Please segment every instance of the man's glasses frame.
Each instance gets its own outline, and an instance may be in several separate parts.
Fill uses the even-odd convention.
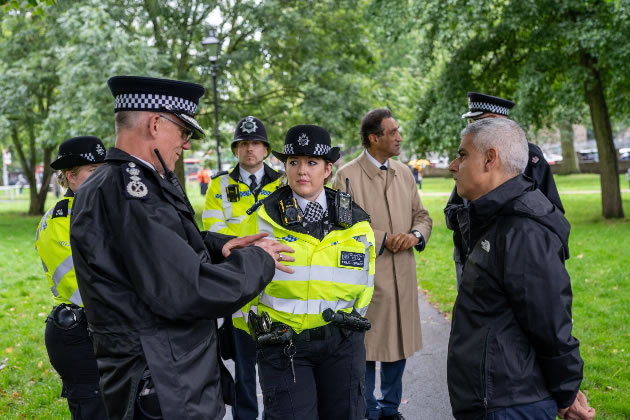
[[[186,142],[190,141],[193,134],[193,130],[186,126],[168,117],[163,114],[159,114],[160,117],[165,119],[171,122],[179,127],[183,130],[182,133],[185,138]]]

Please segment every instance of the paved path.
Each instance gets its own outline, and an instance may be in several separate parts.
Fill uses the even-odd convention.
[[[446,354],[450,328],[450,322],[443,317],[440,313],[424,300],[422,293],[419,297],[424,348],[413,356],[408,359],[403,380],[403,403],[399,409],[407,420],[441,420],[452,419],[446,380]],[[258,383],[257,388],[259,408],[262,412],[262,395]],[[230,407],[226,407],[228,412],[223,420],[232,420]],[[233,374],[233,364],[230,360],[227,365]],[[377,373],[377,382],[376,389],[379,389],[379,376]]]

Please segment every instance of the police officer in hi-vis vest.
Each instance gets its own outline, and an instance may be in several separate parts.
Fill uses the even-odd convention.
[[[257,210],[258,230],[294,248],[294,262],[284,261],[295,273],[287,274],[277,270],[272,281],[260,295],[257,305],[249,313],[250,331],[257,343],[257,361],[266,419],[337,419],[342,420],[363,419],[365,412],[364,388],[365,384],[365,358],[364,335],[370,324],[364,316],[373,293],[375,250],[375,241],[368,214],[353,202],[349,194],[323,187],[332,172],[332,165],[339,157],[339,147],[331,147],[331,138],[324,128],[313,125],[297,125],[287,132],[283,153],[271,152],[284,163],[288,185],[280,188],[249,211]]]
[[[91,340],[88,334],[81,296],[77,284],[70,244],[70,218],[75,193],[79,187],[102,163],[105,157],[105,147],[99,138],[89,136],[70,138],[60,145],[57,159],[49,166],[59,171],[58,182],[68,190],[65,196],[43,216],[36,233],[36,249],[41,259],[56,305],[46,320],[45,342],[50,362],[61,377],[63,383],[62,396],[66,397],[73,420],[90,419],[107,419],[105,409],[99,388],[99,374]]]
[[[280,181],[280,175],[262,161],[269,155],[269,144],[264,123],[251,115],[240,120],[236,127],[231,147],[239,162],[230,172],[224,171],[220,172],[213,177],[210,188],[206,196],[205,206],[202,218],[205,230],[238,236],[250,235],[257,232],[256,219],[250,218],[248,223],[244,220],[247,210],[258,201],[268,196],[278,188]],[[258,407],[256,393],[256,348],[248,333],[247,322],[247,313],[254,300],[232,315],[232,320],[226,319],[221,329],[224,338],[232,339],[235,370],[236,401],[232,409],[234,420],[255,420],[258,416]]]

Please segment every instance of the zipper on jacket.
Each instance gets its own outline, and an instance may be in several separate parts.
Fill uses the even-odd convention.
[[[482,373],[482,382],[483,400],[484,412],[485,410],[484,418],[487,418],[488,410],[487,386],[487,358],[488,344],[490,332],[490,328],[488,328],[484,344],[483,359],[482,370],[481,375]]]

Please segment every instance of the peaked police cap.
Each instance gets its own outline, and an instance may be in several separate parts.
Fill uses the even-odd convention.
[[[114,76],[108,80],[108,85],[115,99],[114,112],[125,111],[140,111],[172,113],[178,117],[189,127],[193,130],[192,139],[202,138],[205,134],[198,122],[194,118],[198,108],[199,100],[205,92],[204,87],[198,84],[173,80],[134,76]]]
[[[104,162],[106,151],[102,142],[99,138],[92,136],[80,136],[66,140],[59,146],[57,158],[50,165],[53,169],[58,170],[67,169],[75,167]]]
[[[333,163],[337,161],[340,156],[340,147],[331,147],[331,139],[329,133],[322,127],[315,125],[298,125],[289,129],[285,137],[285,143],[283,149],[283,153],[272,151],[275,157],[284,162],[286,161],[289,156],[313,156],[323,158]]]
[[[492,113],[502,115],[507,117],[510,109],[514,107],[515,103],[509,100],[493,96],[475,92],[467,92],[468,100],[468,105],[469,111],[461,116],[464,118],[473,118],[478,117],[486,113]]]

